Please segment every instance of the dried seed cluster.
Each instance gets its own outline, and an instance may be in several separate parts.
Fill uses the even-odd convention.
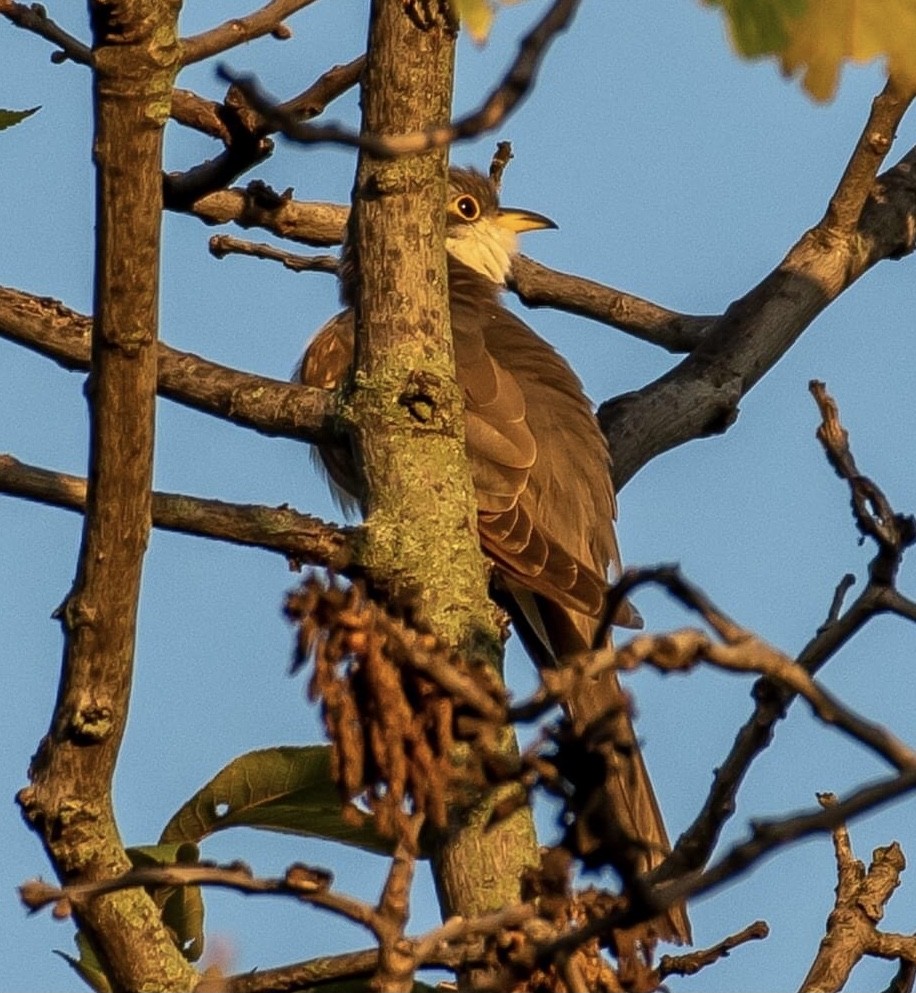
[[[356,585],[344,586],[312,576],[287,601],[287,613],[300,627],[293,672],[310,660],[314,665],[308,688],[309,699],[320,701],[324,723],[333,749],[332,769],[345,802],[362,796],[376,815],[377,829],[385,836],[403,838],[409,815],[421,810],[433,826],[445,827],[449,794],[459,774],[464,781],[472,773],[464,764],[460,771],[451,760],[455,744],[453,724],[458,705],[453,695],[429,675],[431,669],[469,670],[467,663],[431,634],[414,631],[385,612]]]

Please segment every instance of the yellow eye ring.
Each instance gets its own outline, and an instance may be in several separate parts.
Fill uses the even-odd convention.
[[[451,206],[454,213],[463,220],[470,222],[477,220],[481,213],[480,205],[477,199],[473,196],[469,194],[462,194],[454,199]]]

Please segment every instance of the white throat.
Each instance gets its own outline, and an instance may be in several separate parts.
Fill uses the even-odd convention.
[[[462,263],[500,286],[504,285],[511,268],[511,260],[518,250],[517,234],[490,218],[483,218],[474,223],[452,225],[446,234],[446,249],[448,253]]]

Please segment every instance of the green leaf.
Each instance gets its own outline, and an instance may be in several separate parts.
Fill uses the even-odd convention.
[[[338,791],[330,772],[330,746],[285,746],[250,752],[233,760],[196,794],[170,819],[161,836],[161,842],[199,841],[217,831],[232,827],[247,827],[332,840],[378,853],[391,854],[393,844],[375,833],[372,817],[349,804],[344,813]]]
[[[150,889],[151,895],[161,912],[163,922],[170,931],[177,946],[188,961],[197,961],[204,951],[204,905],[201,886],[163,886]],[[195,844],[188,842],[177,842],[147,846],[140,846],[127,849],[127,853],[134,867],[195,863],[199,861],[199,850]]]
[[[782,72],[789,76],[800,75],[805,89],[816,100],[825,101],[833,97],[845,62],[865,63],[878,58],[885,58],[888,72],[906,86],[916,86],[916,4],[911,0],[704,0],[709,5],[721,8],[727,20],[729,35],[736,50],[745,57],[773,56],[777,58]]]
[[[18,111],[0,109],[0,131],[4,130],[17,124],[34,114],[40,109],[40,105],[26,110]]]
[[[99,993],[112,993],[112,987],[93,948],[83,933],[78,931],[75,936],[75,941],[79,955],[78,959],[60,950],[54,952],[66,961],[89,987]]]

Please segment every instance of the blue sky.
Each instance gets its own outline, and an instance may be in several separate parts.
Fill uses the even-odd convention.
[[[765,275],[823,210],[882,82],[878,67],[848,69],[835,102],[817,106],[770,64],[747,64],[731,54],[718,15],[690,0],[648,4],[585,3],[571,30],[553,45],[533,96],[494,136],[453,148],[452,161],[486,168],[496,138],[512,140],[516,157],[505,176],[505,200],[551,215],[560,231],[527,236],[524,251],[549,265],[591,277],[689,313],[718,313]],[[849,570],[862,579],[872,548],[858,546],[845,488],[829,469],[813,434],[819,420],[806,383],[822,378],[838,401],[860,467],[883,487],[897,510],[916,511],[912,261],[884,262],[831,307],[743,402],[737,424],[723,437],[689,444],[652,462],[621,493],[619,533],[627,563],[676,562],[733,617],[788,652],[798,651],[824,619],[837,581]],[[116,807],[127,844],[150,843],[182,802],[234,756],[252,748],[320,740],[316,714],[286,670],[292,639],[280,605],[295,579],[280,556],[156,532],[145,567],[134,701],[116,782]],[[23,826],[12,799],[52,712],[62,638],[51,615],[72,582],[81,528],[77,516],[3,497],[0,501],[0,657],[9,706],[0,731],[0,930],[6,937],[0,989],[47,991],[81,986],[51,949],[73,950],[71,925],[22,911],[13,888],[26,877],[52,875],[37,841]],[[43,108],[25,124],[0,134],[3,243],[0,282],[90,311],[93,216],[88,72],[74,64],[50,65],[48,44],[0,23],[0,106]],[[337,306],[334,280],[244,258],[212,259],[205,248],[211,231],[191,217],[165,216],[161,335],[170,345],[284,380],[307,339]],[[773,934],[672,990],[778,990],[798,985],[815,953],[835,887],[832,847],[823,837],[776,855],[743,879],[698,902],[692,912],[697,943],[710,944],[762,917]],[[292,506],[338,520],[301,444],[258,436],[162,401],[158,418],[156,488],[244,502]],[[639,705],[639,732],[673,834],[684,829],[750,707],[748,679],[701,671],[688,677],[641,674],[629,681]],[[877,761],[796,705],[750,776],[722,845],[743,837],[749,819],[812,806],[816,790],[843,792],[886,772]],[[86,418],[81,376],[0,341],[0,448],[25,461],[82,475],[86,460]],[[286,902],[207,893],[208,927],[238,972],[368,944],[356,929]],[[292,41],[261,40],[227,55],[231,68],[255,71],[269,90],[285,98],[364,46],[365,2],[324,0],[291,19]],[[824,684],[865,715],[911,736],[916,630],[885,618],[857,637],[824,671]],[[573,363],[595,401],[640,387],[673,364],[670,355],[605,327],[512,303]],[[370,899],[376,894],[385,863],[321,843],[235,830],[205,842],[206,858],[242,858],[267,875],[299,859],[333,867],[339,887]],[[282,147],[251,175],[304,199],[347,200],[355,160],[350,150]],[[517,39],[545,4],[530,0],[502,11],[488,47],[460,43],[455,111],[472,109],[511,57]],[[910,798],[854,823],[851,837],[860,858],[894,839],[916,856],[916,801]],[[169,125],[166,167],[179,170],[215,153],[210,142]],[[242,2],[189,3],[181,16],[185,35],[248,9]],[[692,623],[660,594],[647,592],[637,601],[651,631]],[[905,875],[882,926],[912,932],[916,918],[916,885]],[[179,83],[215,100],[223,91],[211,63],[186,70]],[[415,893],[414,929],[431,927],[437,911],[425,870]],[[83,6],[51,2],[48,14],[86,40]],[[854,988],[881,987],[894,967],[868,962],[853,975]],[[513,644],[507,674],[520,692],[532,685],[529,663]],[[914,143],[916,128],[906,119],[890,162]],[[330,114],[355,123],[356,99],[351,93]],[[914,592],[913,561],[902,569],[901,587]]]

